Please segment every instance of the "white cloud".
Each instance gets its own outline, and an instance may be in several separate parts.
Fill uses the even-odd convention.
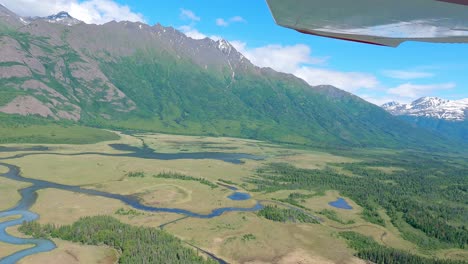
[[[423,96],[428,96],[437,91],[455,88],[455,83],[419,84],[405,83],[393,88],[384,87],[374,74],[364,72],[346,71],[340,71],[323,67],[318,65],[324,64],[328,58],[312,57],[312,51],[309,46],[301,44],[288,46],[278,45],[268,45],[256,48],[249,48],[245,42],[237,41],[231,41],[231,43],[236,49],[242,53],[254,64],[260,67],[270,67],[277,71],[290,73],[304,80],[312,86],[324,84],[332,85],[338,88],[351,92],[372,103],[379,105],[391,101],[408,102]],[[397,79],[403,79],[428,78],[434,75],[423,70],[405,71],[398,71],[394,70],[385,72]]]
[[[85,1],[71,0],[0,0],[0,3],[19,15],[26,16],[46,16],[57,13],[61,11],[67,11],[71,16],[90,24],[102,24],[114,20],[119,21],[146,22],[142,14],[133,12],[127,5],[122,5],[111,0],[89,0]]]
[[[409,101],[407,100],[403,100],[402,98],[398,98],[390,96],[381,96],[373,94],[361,94],[360,97],[365,100],[378,106],[380,106],[386,103],[394,101],[401,103],[406,103]]]
[[[456,83],[427,84],[421,85],[409,83],[406,83],[390,89],[386,93],[393,95],[406,98],[416,99],[423,96],[427,96],[431,93],[435,91],[452,89],[456,87]]]
[[[247,22],[243,17],[239,16],[233,16],[235,17],[231,17],[230,20],[232,22],[245,23]]]
[[[221,26],[227,27],[229,24],[230,23],[226,22],[223,18],[217,18],[216,21],[216,25]]]
[[[185,20],[188,20],[186,19],[193,21],[200,21],[201,19],[200,17],[196,16],[196,15],[193,11],[186,9],[181,8],[180,17]]]
[[[199,31],[194,27],[190,25],[182,25],[184,26],[180,26],[178,29],[182,32],[187,36],[193,39],[199,39],[210,38],[216,41],[222,39],[222,37],[217,35],[212,35],[208,36]]]
[[[434,75],[433,73],[421,71],[413,71],[395,70],[386,70],[382,72],[382,74],[388,77],[396,79],[401,79],[406,80],[417,79],[433,77]]]
[[[189,25],[186,25],[179,27],[179,31],[180,30],[187,36],[194,39],[203,39],[207,37],[206,35],[200,32],[195,28]]]
[[[236,16],[232,17],[227,20],[223,18],[217,18],[216,21],[216,25],[219,26],[226,27],[233,23],[245,23],[247,22],[243,17],[239,16]]]
[[[252,49],[248,48],[246,42],[234,41],[229,42],[239,51],[245,55],[251,62],[260,67],[270,67],[278,71],[292,73],[296,70],[303,64],[320,64],[325,62],[327,58],[311,57],[311,50],[309,46],[303,44],[299,44],[287,46],[273,44]]]
[[[315,68],[313,67],[303,66],[296,70],[293,74],[305,80],[311,85],[318,85],[325,84],[332,85],[341,89],[351,92],[355,92],[360,89],[373,89],[378,88],[379,82],[375,76],[371,74],[358,72],[344,72],[326,69]]]
[[[270,67],[277,71],[289,73],[293,74],[298,77],[303,79],[311,85],[329,84],[348,91],[355,91],[362,88],[367,89],[372,89],[378,87],[379,83],[376,77],[370,74],[357,72],[345,72],[315,67],[314,64],[323,64],[328,58],[319,58],[311,56],[311,50],[309,46],[301,44],[288,46],[276,45],[269,45],[251,49],[247,48],[246,43],[238,41],[232,41],[231,44],[242,53],[254,64],[260,67]]]

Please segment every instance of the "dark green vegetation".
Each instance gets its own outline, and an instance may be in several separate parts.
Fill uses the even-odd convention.
[[[103,141],[112,140],[117,140],[120,138],[117,134],[100,129],[85,127],[69,123],[58,123],[41,120],[35,118],[31,119],[23,117],[9,116],[0,113],[0,144],[11,143],[32,143],[55,144],[91,144]]]
[[[256,238],[256,236],[252,234],[246,234],[242,236],[241,240],[245,242],[249,241],[257,239]]]
[[[140,171],[136,171],[134,172],[129,172],[125,175],[128,177],[135,178],[141,178],[145,177],[145,173]]]
[[[267,205],[262,209],[258,213],[258,215],[267,219],[277,222],[283,222],[306,223],[319,223],[316,219],[305,213],[299,210],[293,209],[288,209],[280,208],[276,206]]]
[[[51,225],[41,225],[36,222],[25,223],[20,227],[20,231],[36,238],[57,238],[69,241],[82,243],[88,245],[106,245],[114,248],[121,252],[119,263],[213,263],[217,263],[211,260],[205,260],[197,254],[194,250],[184,246],[181,240],[164,231],[153,228],[143,227],[136,227],[126,224],[120,222],[114,218],[108,216],[84,217],[72,225],[58,227]]]
[[[189,134],[204,134],[216,136],[231,136],[251,138],[280,142],[321,146],[386,146],[391,147],[407,145],[417,146],[425,140],[432,139],[431,146],[437,147],[440,141],[428,133],[414,129],[391,116],[383,110],[349,94],[331,87],[312,88],[301,80],[267,70],[260,70],[247,63],[248,70],[243,69],[236,73],[235,79],[231,80],[222,73],[204,70],[189,60],[176,60],[168,55],[156,54],[138,53],[134,56],[124,58],[112,64],[102,63],[103,71],[120,89],[139,105],[140,117],[130,116],[125,120],[107,122],[103,120],[96,124],[105,127],[112,126],[116,128],[135,128],[172,133]],[[141,84],[135,88],[135,83]]]
[[[140,212],[133,209],[129,209],[127,210],[123,208],[118,208],[120,209],[116,210],[115,214],[119,215],[132,216],[136,216],[144,214]]]
[[[391,219],[392,224],[400,230],[404,238],[413,242],[424,248],[445,248],[454,247],[465,248],[468,243],[468,231],[466,225],[468,214],[467,202],[468,198],[468,164],[464,158],[438,156],[407,152],[396,155],[381,155],[378,160],[370,160],[358,163],[333,164],[353,173],[353,177],[340,174],[331,167],[321,170],[300,169],[287,164],[271,164],[265,168],[259,170],[258,176],[247,180],[258,187],[253,191],[261,191],[270,192],[287,189],[294,190],[337,190],[343,195],[352,199],[363,208],[363,216],[367,221],[383,226],[387,225],[379,210],[383,209]],[[388,167],[391,166],[403,169],[387,173],[371,167]]]
[[[219,182],[230,185],[234,186],[237,184],[229,180],[222,179],[218,179]]]
[[[39,21],[35,21],[27,26],[8,24],[8,28],[0,26],[0,37],[6,40],[0,54],[16,51],[20,59],[5,62],[0,67],[13,71],[12,76],[0,80],[4,104],[19,96],[34,97],[57,118],[78,118],[81,124],[94,127],[121,129],[133,129],[171,133],[243,137],[319,147],[401,147],[447,149],[447,142],[427,131],[416,129],[392,116],[380,108],[348,93],[329,86],[312,87],[294,76],[256,67],[235,50],[229,43],[217,42],[209,39],[193,40],[172,28],[141,26],[136,23],[112,22],[99,26],[82,24],[71,27]],[[0,19],[0,25],[8,23]]]
[[[301,204],[301,203],[305,201],[305,199],[307,199],[321,194],[323,193],[312,194],[308,194],[294,193],[290,193],[287,198],[283,199],[273,199],[275,200],[286,203],[290,204],[303,209],[308,209]]]
[[[350,247],[357,251],[356,256],[362,259],[371,261],[372,263],[383,264],[399,264],[403,263],[408,264],[462,264],[467,262],[461,261],[431,259],[411,254],[411,253],[400,250],[389,248],[381,245],[374,241],[373,239],[354,232],[341,232],[340,236],[346,239]]]
[[[156,178],[169,179],[173,179],[189,181],[196,181],[200,183],[208,186],[212,188],[212,189],[217,188],[218,188],[218,185],[207,180],[203,178],[198,178],[181,174],[180,173],[170,172],[163,172],[153,176]]]

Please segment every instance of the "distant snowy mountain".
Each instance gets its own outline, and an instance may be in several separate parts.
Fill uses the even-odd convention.
[[[60,24],[68,26],[72,26],[83,23],[85,23],[77,19],[72,17],[71,15],[64,11],[63,11],[56,14],[45,17],[20,17],[21,22],[26,25],[34,21],[41,20],[49,22],[49,23]]]
[[[67,12],[62,11],[54,15],[53,15],[43,18],[44,19],[51,23],[55,23],[60,24],[71,26],[78,24],[83,23],[83,22],[70,16]]]
[[[468,115],[468,98],[457,100],[447,100],[435,97],[423,97],[416,100],[409,104],[402,104],[395,102],[390,102],[383,105],[381,107],[392,114],[398,116],[408,116],[425,117],[448,120],[451,121],[464,121]]]

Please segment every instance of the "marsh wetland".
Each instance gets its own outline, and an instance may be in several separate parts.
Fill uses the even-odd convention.
[[[101,237],[70,238],[67,231],[77,227],[98,225],[111,231],[120,224],[133,237],[132,228],[143,227],[148,233],[159,232],[175,243],[173,249],[162,246],[161,250],[179,250],[194,262],[236,263],[363,263],[367,260],[378,261],[372,252],[382,252],[392,258],[409,255],[408,259],[419,261],[431,260],[435,263],[462,263],[468,256],[466,245],[466,229],[462,226],[466,215],[466,205],[461,197],[440,191],[432,182],[444,182],[446,189],[453,190],[466,185],[466,180],[461,176],[467,169],[462,157],[453,159],[453,163],[443,167],[415,153],[401,153],[391,150],[344,151],[340,154],[283,146],[255,140],[152,134],[120,134],[120,139],[83,145],[54,144],[50,145],[9,144],[0,147],[0,180],[7,196],[1,198],[0,227],[0,263],[34,263],[38,261],[52,263],[65,259],[72,248],[75,263],[108,263],[129,261],[125,252],[133,252],[134,248],[99,242]],[[438,212],[449,217],[451,221],[444,227],[445,237],[438,236],[426,229],[424,222],[430,215],[413,216],[413,211],[404,212],[398,204],[405,201],[386,198],[396,186],[407,186],[399,191],[402,197],[407,197],[405,208],[421,206],[417,201],[429,194],[451,202],[445,211],[436,207],[422,208],[423,212]],[[417,179],[418,172],[402,160],[393,160],[397,154],[430,163],[433,170],[450,172],[452,177],[441,179],[434,174],[430,177],[431,193],[425,194]],[[364,196],[364,190],[380,190],[378,195]],[[372,242],[356,245],[356,241],[363,241],[360,235]],[[118,221],[112,226],[102,226],[103,222]],[[406,181],[409,174],[412,178],[411,185]],[[368,159],[369,153],[378,159]],[[411,190],[414,198],[407,198]]]

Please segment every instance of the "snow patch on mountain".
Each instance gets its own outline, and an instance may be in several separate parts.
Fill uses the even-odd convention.
[[[418,116],[442,119],[453,121],[461,121],[465,120],[468,114],[468,98],[463,99],[459,100],[448,100],[435,97],[422,97],[408,104],[401,104],[397,102],[389,102],[380,106],[384,109],[394,115],[400,116],[401,115]]]
[[[233,48],[231,44],[227,41],[223,39],[216,41],[218,44],[218,49],[222,51],[224,53],[229,55]]]

